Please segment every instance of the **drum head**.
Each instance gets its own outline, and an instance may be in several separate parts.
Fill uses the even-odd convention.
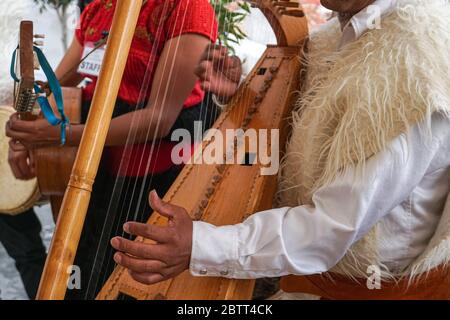
[[[10,107],[0,106],[0,214],[6,214],[13,215],[21,213],[32,207],[39,198],[39,194],[36,179],[28,181],[20,181],[15,178],[8,163],[8,145],[9,139],[5,135],[4,130],[6,123],[13,112],[14,114],[14,109]]]

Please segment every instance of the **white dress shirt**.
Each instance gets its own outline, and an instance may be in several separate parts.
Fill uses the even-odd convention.
[[[434,233],[441,217],[450,188],[450,120],[437,113],[432,116],[431,133],[427,133],[420,124],[411,128],[408,133],[399,136],[391,142],[385,150],[368,159],[365,165],[365,180],[361,181],[354,177],[356,171],[349,171],[341,175],[331,184],[318,190],[313,196],[313,205],[274,209],[257,213],[241,224],[219,227],[203,222],[194,222],[193,241],[190,270],[195,276],[219,276],[239,279],[282,276],[288,274],[309,275],[328,271],[340,261],[350,247],[380,221],[379,238],[383,240],[378,246],[382,262],[393,272],[400,271],[410,264],[423,252]],[[363,26],[366,15],[359,13],[343,29],[344,36],[348,31],[355,35],[353,40],[364,33],[364,29],[355,26]],[[394,4],[389,0],[377,0],[374,5]],[[391,6],[382,6],[384,14]]]
[[[382,28],[382,24],[381,20],[382,16],[386,15],[394,8],[397,3],[397,0],[375,0],[372,4],[353,16],[347,24],[343,28],[343,32],[341,40],[340,47],[341,47],[357,39],[363,35],[367,30],[375,28]]]

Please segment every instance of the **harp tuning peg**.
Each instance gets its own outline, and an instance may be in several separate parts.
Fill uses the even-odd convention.
[[[40,46],[40,47],[44,46],[44,41],[34,41],[34,45],[36,46]]]
[[[35,34],[34,37],[36,39],[45,39],[45,35],[43,34]]]

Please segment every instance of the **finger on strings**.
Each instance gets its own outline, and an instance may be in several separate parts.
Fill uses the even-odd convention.
[[[225,67],[230,68],[239,68],[239,70],[242,66],[242,62],[238,56],[229,56],[224,62]]]
[[[230,56],[226,55],[228,56],[221,57],[213,61],[216,68],[223,73],[229,73],[223,71],[228,71],[229,69],[233,69],[241,67],[242,64],[240,59],[236,56]]]
[[[215,80],[217,81],[206,81],[202,82],[201,86],[203,90],[211,92],[213,92],[218,96],[226,95],[228,92],[224,83],[220,83],[222,82]]]
[[[124,224],[124,231],[131,235],[139,236],[144,238],[153,240],[160,243],[164,243],[170,240],[170,235],[171,231],[167,227],[163,227],[141,223],[133,222],[128,222]]]
[[[166,267],[166,264],[162,262],[157,260],[141,259],[127,255],[118,251],[114,256],[114,261],[121,266],[138,273],[158,273]]]
[[[211,61],[219,59],[224,57],[228,55],[228,50],[226,47],[220,46],[222,45],[212,43],[208,45],[201,58],[201,61]]]
[[[212,67],[212,62],[208,61],[202,61],[196,68],[194,72],[195,72],[196,76],[200,78],[200,80],[204,81],[207,75],[207,71],[211,69]]]
[[[215,85],[214,87],[211,82],[207,80],[203,80],[205,81],[202,81],[200,85],[202,90],[210,92],[215,92],[214,89]]]
[[[133,241],[128,240],[121,237],[116,237],[111,240],[111,246],[118,251],[123,253],[137,257],[137,258],[146,259],[158,260],[163,261],[163,257],[165,256],[164,251],[162,245],[156,244],[150,244],[141,242]]]

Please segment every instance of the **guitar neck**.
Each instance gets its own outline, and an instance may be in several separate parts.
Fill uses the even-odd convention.
[[[16,111],[23,115],[23,117],[32,119],[33,115],[32,114],[36,101],[36,94],[34,91],[34,59],[33,42],[34,38],[33,29],[33,23],[30,21],[22,21],[20,26],[19,49],[18,59],[20,74],[20,82],[16,92],[14,107]],[[24,115],[28,113],[30,115]]]

